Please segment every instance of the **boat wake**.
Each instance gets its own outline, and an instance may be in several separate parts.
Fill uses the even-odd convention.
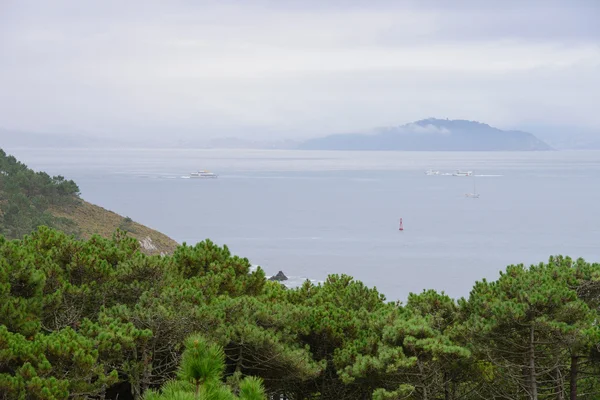
[[[291,289],[301,287],[304,283],[304,282],[308,280],[309,281],[313,284],[316,285],[324,283],[324,281],[321,281],[304,277],[296,276],[288,276],[288,280],[282,282],[286,287]]]

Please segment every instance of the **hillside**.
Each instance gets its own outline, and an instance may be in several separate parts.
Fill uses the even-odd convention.
[[[504,131],[479,122],[463,120],[446,120],[431,118],[396,127],[383,128],[367,133],[338,134],[307,140],[300,145],[299,149],[322,150],[392,150],[415,151],[528,151],[551,150],[551,147],[530,133],[519,131]]]
[[[74,203],[66,207],[51,207],[49,211],[55,217],[61,219],[65,219],[74,223],[74,229],[78,237],[82,239],[89,239],[92,235],[97,234],[104,237],[110,238],[118,228],[126,232],[130,236],[137,239],[140,244],[142,250],[147,254],[171,254],[179,244],[172,239],[161,233],[113,212],[80,199]],[[68,222],[65,227],[68,232],[69,228]]]
[[[87,202],[80,198],[79,189],[76,183],[61,176],[52,177],[43,172],[35,172],[0,149],[0,234],[9,239],[16,239],[30,233],[40,226],[47,226],[59,229],[80,239],[86,239],[95,234],[110,238],[119,228],[138,241],[143,252],[149,254],[172,253],[177,246],[175,241],[160,233],[117,214]]]

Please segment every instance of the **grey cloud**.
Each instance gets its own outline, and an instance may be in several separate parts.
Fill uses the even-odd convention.
[[[559,41],[571,42],[578,39],[596,42],[600,39],[600,25],[597,20],[600,15],[600,1],[585,7],[552,7],[552,5],[542,5],[535,7],[530,6],[494,11],[476,9],[463,11],[460,15],[452,14],[446,18],[438,34],[454,38],[469,38],[479,40],[494,38],[499,38],[547,40],[552,39]]]
[[[541,39],[554,38],[568,40],[575,38],[594,40],[600,39],[600,25],[597,20],[600,15],[600,2],[596,0],[534,0],[530,1],[514,0],[459,0],[455,1],[441,0],[333,0],[325,1],[312,0],[284,1],[266,0],[259,3],[264,7],[294,11],[317,10],[324,12],[334,12],[342,10],[369,11],[375,10],[392,12],[413,11],[435,14],[438,27],[431,35],[437,39],[464,39],[479,40],[489,38],[520,38]],[[387,32],[393,35],[394,31],[393,27]],[[402,39],[396,36],[396,40]]]
[[[442,127],[441,128],[430,124],[419,125],[419,124],[410,123],[406,127],[407,130],[411,132],[423,134],[427,134],[442,135],[446,136],[451,134],[451,131],[446,128]]]
[[[5,127],[123,136],[171,135],[212,137],[222,135],[265,137],[299,137],[401,124],[429,116],[476,119],[509,129],[541,120],[600,128],[600,120],[594,109],[600,89],[599,27],[595,20],[600,2],[550,0],[545,2],[447,1],[210,1],[106,0],[101,2],[12,0],[0,4],[0,119]]]

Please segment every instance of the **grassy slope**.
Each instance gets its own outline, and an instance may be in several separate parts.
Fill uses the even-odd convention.
[[[168,254],[173,252],[178,243],[161,233],[135,222],[126,222],[124,217],[113,212],[87,202],[83,200],[78,200],[76,204],[67,207],[50,209],[50,211],[54,216],[68,219],[74,222],[75,226],[64,230],[71,230],[75,229],[80,237],[84,238],[88,238],[94,234],[98,234],[105,237],[111,237],[118,228],[128,231],[130,235],[142,242],[142,250],[148,254],[159,254],[163,253]],[[151,244],[157,248],[153,249],[152,246],[144,246],[148,238],[151,240]]]

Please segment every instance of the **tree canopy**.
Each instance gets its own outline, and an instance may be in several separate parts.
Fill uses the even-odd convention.
[[[251,271],[249,260],[232,255],[227,247],[205,241],[192,246],[182,245],[170,256],[148,256],[139,251],[139,242],[118,231],[111,240],[97,236],[84,241],[44,226],[20,240],[0,239],[0,399],[134,399],[213,398],[362,399],[535,399],[596,398],[600,389],[598,308],[600,265],[563,257],[551,257],[548,262],[533,266],[511,265],[494,281],[477,281],[469,297],[457,300],[431,290],[409,295],[407,303],[389,302],[377,291],[346,275],[332,275],[321,285],[308,282],[296,289],[285,289],[281,284],[267,280],[262,270]]]
[[[51,206],[62,206],[74,201],[79,195],[79,188],[73,180],[67,180],[62,176],[51,176],[44,172],[35,172],[0,149],[0,233],[9,238],[19,238],[42,225],[60,227],[68,226],[68,221],[54,217],[48,210]]]

